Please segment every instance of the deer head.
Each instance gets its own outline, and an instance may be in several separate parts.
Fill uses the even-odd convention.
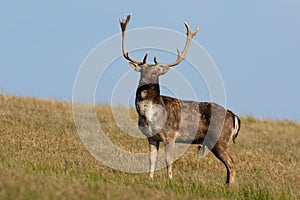
[[[154,59],[154,64],[150,64],[145,61],[147,61],[148,53],[146,53],[143,59],[143,61],[137,61],[130,57],[125,45],[126,39],[126,30],[131,17],[132,16],[128,15],[127,16],[120,20],[120,23],[122,31],[122,46],[123,56],[128,60],[131,67],[136,71],[141,73],[139,84],[139,85],[143,85],[152,83],[154,84],[158,84],[158,77],[163,74],[167,73],[170,68],[182,62],[185,58],[188,49],[190,45],[191,41],[198,31],[198,26],[194,32],[191,32],[189,25],[185,22],[185,26],[187,30],[187,34],[186,32],[187,38],[186,43],[183,51],[181,53],[179,49],[177,49],[177,60],[171,63],[167,64],[157,62],[157,60],[155,56]]]

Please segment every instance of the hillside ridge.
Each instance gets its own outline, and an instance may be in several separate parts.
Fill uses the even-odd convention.
[[[80,199],[84,198],[111,199],[138,199],[142,198],[155,199],[196,199],[201,198],[214,199],[218,198],[227,199],[295,199],[300,198],[300,126],[297,122],[288,121],[257,119],[253,117],[241,117],[242,127],[236,145],[230,145],[230,149],[237,164],[237,173],[236,184],[228,191],[223,184],[225,173],[222,164],[210,154],[202,159],[198,159],[198,146],[191,146],[185,154],[174,163],[174,179],[171,183],[166,176],[165,169],[158,170],[153,181],[148,180],[146,174],[134,174],[121,172],[110,168],[93,157],[87,150],[81,141],[74,123],[71,103],[57,100],[7,95],[0,95],[0,199],[51,199],[55,198]],[[136,131],[131,127],[119,127],[115,122],[111,107],[107,105],[97,105],[95,109],[97,118],[107,137],[117,146],[127,151],[138,152],[147,152],[148,148],[146,139],[134,137],[124,130]],[[116,107],[120,113],[125,111],[129,113],[131,123],[136,125],[137,117],[135,110],[122,107]]]

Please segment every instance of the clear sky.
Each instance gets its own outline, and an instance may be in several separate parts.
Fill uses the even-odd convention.
[[[220,72],[225,85],[227,100],[227,107],[240,115],[253,115],[260,118],[285,119],[300,121],[300,94],[299,90],[300,60],[300,0],[294,0],[214,1],[204,1],[200,0],[186,1],[102,1],[90,0],[82,1],[60,0],[35,1],[31,0],[23,1],[0,1],[0,89],[1,93],[71,101],[74,81],[80,66],[90,51],[100,43],[113,35],[120,33],[119,20],[125,13],[132,13],[132,19],[129,29],[148,27],[162,27],[184,32],[183,22],[187,20],[192,28],[199,25],[199,32],[195,40],[205,48],[216,64]],[[124,68],[129,69],[129,65],[123,59]]]

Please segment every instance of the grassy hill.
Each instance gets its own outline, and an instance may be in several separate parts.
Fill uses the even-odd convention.
[[[157,171],[153,181],[148,180],[146,174],[131,174],[114,170],[103,165],[98,161],[86,150],[78,136],[73,120],[71,104],[52,100],[44,100],[4,95],[0,95],[0,199],[139,199],[143,198],[152,199],[217,199],[300,199],[300,124],[288,121],[258,120],[252,117],[243,117],[241,130],[236,144],[230,146],[230,150],[233,154],[237,164],[237,171],[236,184],[228,190],[224,186],[226,173],[223,165],[211,154],[202,159],[198,159],[197,147],[193,146],[178,160],[174,164],[173,174],[174,180],[168,181],[165,169]],[[143,139],[137,139],[125,134],[115,125],[110,106],[98,106],[96,109],[99,122],[105,125],[103,129],[111,141],[123,148],[132,150],[132,146],[138,149],[147,150],[147,142]],[[138,121],[134,110],[130,110],[132,120]]]

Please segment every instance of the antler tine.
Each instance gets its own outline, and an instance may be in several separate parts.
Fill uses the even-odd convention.
[[[130,21],[131,16],[130,14],[126,16],[126,19],[125,16],[121,19],[120,20],[120,24],[122,31],[122,46],[123,56],[128,60],[131,62],[132,62],[139,65],[147,63],[146,62],[146,58],[147,60],[148,53],[146,53],[145,58],[144,56],[143,62],[137,61],[131,58],[129,55],[128,51],[126,49],[126,44],[125,46],[126,40],[126,30],[128,26],[129,21]]]
[[[191,32],[190,28],[187,22],[186,22],[184,23],[187,30],[187,34],[186,32],[187,38],[186,43],[183,51],[181,53],[179,49],[177,49],[177,60],[174,62],[167,64],[158,63],[155,56],[154,60],[155,64],[158,64],[165,67],[171,67],[177,65],[183,61],[181,60],[184,60],[188,49],[193,38],[199,30],[197,26],[194,32]]]
[[[148,52],[147,52],[144,57],[143,60],[143,64],[145,64],[148,56]]]
[[[190,28],[187,22],[184,23],[187,30],[187,34],[186,32],[187,37],[186,44],[184,49],[181,55],[184,59],[187,51],[187,49],[188,49],[193,38],[196,34],[198,32],[199,28],[197,26],[194,32],[191,32]]]
[[[154,63],[157,64],[158,64],[156,56],[154,56]]]

